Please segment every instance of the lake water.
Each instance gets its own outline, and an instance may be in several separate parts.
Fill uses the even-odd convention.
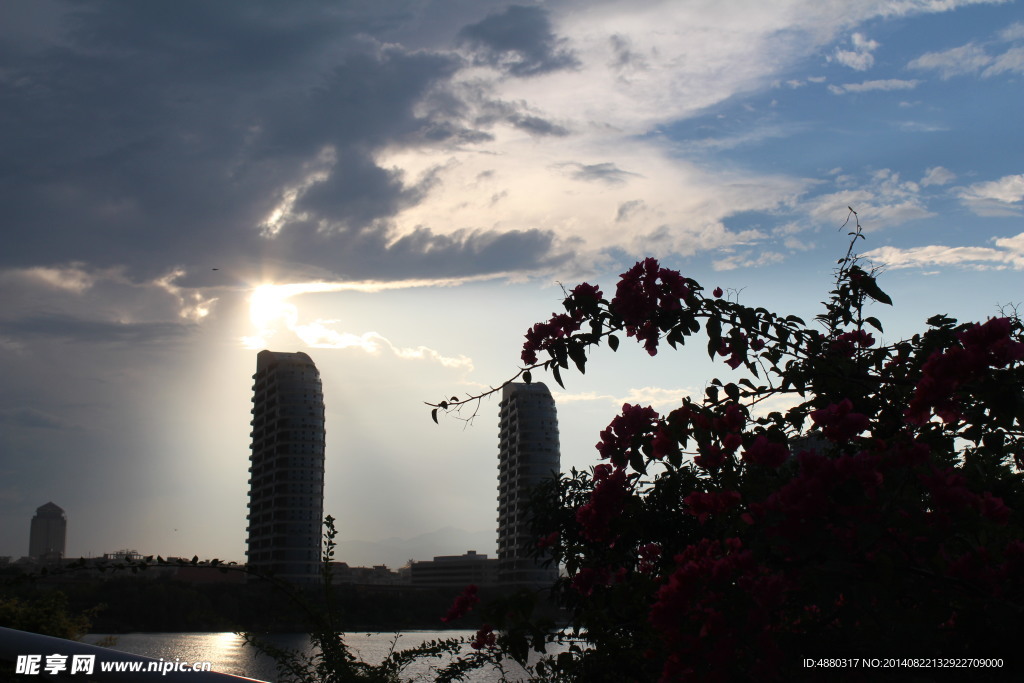
[[[90,644],[101,644],[113,649],[167,661],[196,662],[211,661],[213,670],[277,683],[278,677],[274,660],[259,654],[254,648],[245,644],[241,636],[231,633],[133,633],[116,635],[90,634],[84,637],[83,641]],[[395,633],[350,633],[345,636],[345,641],[362,661],[375,664],[384,660],[390,652]],[[400,634],[396,650],[408,649],[432,640],[473,636],[475,631],[411,631]],[[434,670],[443,666],[447,660],[435,659],[423,659],[412,662],[402,673],[403,680],[425,682],[434,680]],[[311,652],[306,634],[275,634],[265,639],[276,646]],[[501,680],[501,674],[493,669],[482,669],[472,673],[467,679],[475,683],[494,683]],[[510,671],[508,681],[526,680],[525,672],[514,663],[509,663],[509,668],[515,667],[515,671]],[[101,642],[112,638],[113,644]],[[472,652],[467,644],[463,651]]]

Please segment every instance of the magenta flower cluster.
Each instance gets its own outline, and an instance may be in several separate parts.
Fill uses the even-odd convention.
[[[479,602],[478,589],[476,585],[470,584],[465,587],[463,591],[455,600],[444,617],[440,620],[444,622],[449,622],[461,618],[470,612]]]
[[[525,335],[526,339],[521,354],[521,359],[525,365],[535,365],[538,361],[537,351],[552,349],[560,340],[565,339],[580,329],[582,322],[586,316],[595,314],[603,295],[599,288],[585,282],[574,288],[563,304],[569,313],[553,313],[550,321],[535,324]]]
[[[630,456],[637,451],[644,437],[648,435],[657,423],[659,415],[653,408],[636,405],[624,404],[620,415],[616,416],[605,430],[600,433],[601,440],[596,446],[602,459],[608,459],[617,467],[624,467]]]
[[[616,290],[616,294],[611,303],[611,310],[622,320],[628,336],[635,337],[644,343],[644,347],[651,356],[656,355],[660,333],[656,320],[660,311],[677,311],[681,309],[683,300],[692,293],[685,280],[678,271],[659,267],[657,259],[647,258],[622,274]]]
[[[922,366],[922,375],[904,415],[911,424],[922,425],[929,420],[933,412],[945,422],[954,422],[962,417],[956,394],[959,388],[984,374],[989,368],[1004,368],[1011,362],[1024,359],[1024,344],[1011,339],[1011,321],[1006,317],[991,319],[983,324],[977,324],[958,334],[959,346],[933,352]]]

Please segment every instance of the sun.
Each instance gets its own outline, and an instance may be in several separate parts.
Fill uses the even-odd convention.
[[[253,288],[249,301],[249,319],[256,331],[255,335],[243,337],[243,344],[248,348],[258,348],[266,346],[267,340],[280,330],[294,329],[298,319],[298,311],[295,305],[289,302],[288,298],[294,294],[293,287],[288,285],[263,284]]]

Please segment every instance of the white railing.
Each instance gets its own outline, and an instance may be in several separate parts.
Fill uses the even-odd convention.
[[[25,676],[19,680],[31,681],[35,679],[42,682],[57,680],[82,681],[147,681],[173,683],[266,683],[253,679],[216,672],[165,670],[173,663],[69,640],[0,627],[0,661],[16,662],[20,655],[41,655],[37,676]],[[94,656],[92,673],[70,673],[72,660],[76,656]],[[53,655],[66,657],[62,673],[57,676],[45,672],[46,658]],[[139,662],[139,671],[104,671],[103,663]]]

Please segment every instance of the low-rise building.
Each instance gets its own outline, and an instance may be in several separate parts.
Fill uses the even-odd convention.
[[[408,582],[403,580],[399,572],[390,569],[385,565],[376,565],[372,567],[352,567],[344,562],[331,562],[332,583],[341,584],[382,585],[395,585]]]
[[[466,554],[459,556],[437,556],[431,561],[412,562],[410,574],[412,585],[456,586],[496,584],[498,577],[498,558],[490,558],[485,554],[479,554],[474,550],[469,550]]]

